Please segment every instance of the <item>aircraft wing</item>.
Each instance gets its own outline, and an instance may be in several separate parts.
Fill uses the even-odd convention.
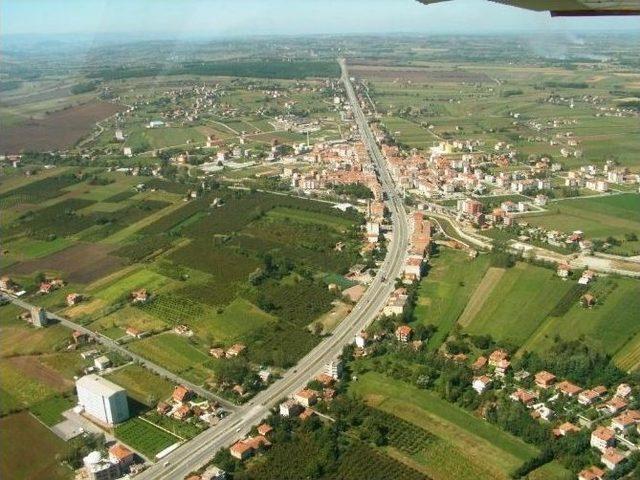
[[[595,16],[618,15],[640,15],[640,0],[489,0],[499,3],[518,7],[536,11],[549,11],[552,16]],[[417,0],[421,3],[426,4],[431,4],[450,0]]]

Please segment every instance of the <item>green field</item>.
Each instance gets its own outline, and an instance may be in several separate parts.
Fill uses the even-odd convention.
[[[480,335],[489,334],[495,339],[509,342],[520,346],[542,323],[550,312],[572,286],[571,282],[565,282],[558,278],[553,270],[522,263],[518,263],[515,267],[508,269],[485,299],[480,310],[471,321],[466,329],[468,333]]]
[[[65,442],[59,438],[29,414],[24,412],[0,418],[0,467],[0,477],[6,480],[39,480],[44,478],[52,480],[67,480],[73,478],[73,472],[57,463],[56,456],[63,453],[65,449]]]
[[[126,389],[127,395],[137,401],[150,407],[154,407],[157,402],[167,398],[171,395],[174,385],[170,382],[142,367],[138,365],[127,365],[106,376],[110,380]]]
[[[168,447],[180,441],[179,438],[141,419],[136,417],[125,422],[117,426],[114,433],[117,438],[151,460],[154,460],[156,454]]]
[[[557,335],[567,340],[583,338],[586,343],[595,348],[615,356],[616,361],[628,368],[637,366],[637,340],[633,338],[640,330],[640,281],[628,278],[601,278],[596,279],[590,290],[598,300],[597,306],[586,310],[576,302],[567,313],[559,317],[549,317],[522,347],[522,350],[543,351],[553,339]],[[633,342],[628,350],[623,346],[628,342]],[[620,355],[616,354],[620,349]]]
[[[58,396],[54,396],[31,406],[30,411],[42,422],[48,426],[52,426],[64,420],[62,413],[74,407],[75,403],[73,399],[69,397]]]
[[[442,399],[433,392],[427,391],[373,372],[367,372],[351,385],[350,390],[364,399],[369,405],[406,420],[426,430],[440,439],[445,445],[438,456],[437,451],[425,455],[418,460],[435,475],[443,467],[441,460],[448,448],[452,452],[459,451],[473,466],[461,465],[465,472],[472,471],[480,472],[480,478],[508,478],[509,473],[536,454],[536,448],[527,444],[468,412]],[[457,456],[453,453],[450,461],[454,461]],[[463,473],[467,479],[468,473]]]
[[[466,252],[443,248],[440,248],[439,253],[431,257],[429,270],[427,275],[420,283],[418,290],[418,297],[415,310],[416,323],[429,324],[435,325],[438,329],[434,336],[428,341],[428,348],[433,351],[440,346],[464,309],[469,299],[481,280],[489,264],[489,258],[485,256],[480,256],[474,260],[470,260]]]
[[[335,229],[339,231],[344,231],[354,224],[352,221],[348,219],[319,212],[311,212],[298,209],[283,207],[276,207],[268,212],[266,216],[279,220],[286,219],[304,223],[308,223],[324,225]]]
[[[610,235],[622,240],[622,236],[627,233],[635,233],[640,236],[640,195],[632,193],[600,197],[566,200],[550,203],[548,206],[549,214],[522,217],[526,222],[538,226],[570,233],[575,230],[582,230],[588,238],[598,238],[603,239]]]

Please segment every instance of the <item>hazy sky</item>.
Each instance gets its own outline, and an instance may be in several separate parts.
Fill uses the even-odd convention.
[[[430,33],[535,30],[640,29],[640,17],[614,18],[551,19],[548,13],[535,13],[482,0],[455,0],[431,6],[422,5],[415,0],[0,0],[1,10],[0,30],[3,34],[30,33],[129,33],[136,34],[159,33],[169,37],[250,35],[263,34],[290,34],[415,32]]]

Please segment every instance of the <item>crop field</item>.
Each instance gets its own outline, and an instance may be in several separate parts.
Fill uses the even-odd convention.
[[[44,478],[55,480],[68,480],[73,478],[73,472],[57,463],[56,456],[63,453],[65,449],[65,442],[59,438],[26,412],[23,412],[0,418],[0,443],[2,447],[0,451],[0,476],[4,479],[36,480]]]
[[[190,369],[201,370],[205,362],[209,361],[209,357],[205,353],[189,343],[187,339],[176,335],[172,333],[165,333],[134,342],[129,345],[129,349],[134,352],[177,373],[182,373]]]
[[[475,315],[466,328],[467,332],[474,334],[488,334],[498,340],[504,340],[519,346],[535,331],[573,285],[559,279],[553,270],[521,263],[506,271],[506,272],[490,292],[487,292],[487,297],[479,312]]]
[[[115,436],[124,443],[128,445],[149,459],[154,460],[156,454],[168,447],[180,441],[179,438],[137,417],[118,425],[115,429]]]
[[[416,322],[435,325],[438,329],[427,345],[430,350],[436,350],[446,338],[449,332],[462,313],[469,299],[476,288],[480,283],[489,264],[488,257],[482,256],[471,261],[465,252],[441,248],[438,254],[431,257],[430,268],[427,275],[420,283],[415,311]]]
[[[427,477],[419,471],[406,465],[405,464],[366,445],[362,444],[355,444],[349,448],[343,457],[337,475],[338,478],[344,480],[355,480],[363,478],[374,480],[383,480],[391,478],[401,480],[427,480]]]
[[[60,325],[53,325],[45,329],[34,329],[28,326],[23,322],[13,319],[13,314],[8,312],[7,307],[3,307],[0,311],[3,315],[7,315],[0,323],[0,357],[7,357],[19,355],[31,355],[45,353],[53,353],[62,348],[67,344],[70,337],[70,333],[68,329]]]
[[[640,236],[640,194],[629,193],[602,197],[564,200],[548,204],[549,214],[530,216],[523,217],[525,221],[531,224],[566,232],[581,230],[590,238],[599,238],[604,239],[608,236],[620,237],[627,233],[635,233]]]
[[[25,377],[23,373],[19,371],[5,358],[0,361],[0,383],[2,387],[1,393],[3,397],[0,402],[1,410],[3,414],[16,410],[26,408],[58,393],[52,386],[33,378]]]
[[[108,303],[112,303],[123,298],[127,298],[134,289],[146,288],[150,293],[154,292],[171,283],[171,280],[147,268],[142,268],[131,273],[119,279],[112,284],[106,287],[92,293],[92,295],[103,300]]]
[[[640,330],[640,281],[628,278],[603,278],[597,278],[588,290],[598,299],[596,306],[586,310],[577,302],[561,317],[549,317],[523,346],[522,350],[542,351],[556,335],[568,340],[581,338],[592,347],[615,356],[615,360],[622,365],[632,369],[633,359],[637,354],[634,337]],[[632,342],[628,350],[623,346],[628,342]],[[621,348],[620,355],[615,355]]]
[[[110,116],[123,109],[119,105],[103,102],[92,102],[73,107],[46,115],[43,119],[34,119],[21,124],[5,128],[0,143],[0,151],[12,153],[18,153],[23,150],[38,151],[47,151],[72,146],[84,135],[90,132],[93,123]]]
[[[351,391],[365,400],[368,405],[399,417],[425,430],[447,444],[459,449],[470,462],[483,473],[483,478],[507,478],[511,471],[536,454],[536,449],[472,414],[442,399],[434,393],[414,387],[401,381],[397,381],[380,374],[369,372],[359,377],[351,386]],[[424,463],[429,459],[423,458]]]
[[[94,329],[111,337],[110,332],[117,339],[125,335],[126,328],[133,327],[146,332],[159,332],[165,330],[170,326],[166,321],[136,307],[127,305],[92,322],[88,327]]]
[[[167,398],[171,395],[174,385],[170,382],[140,366],[132,364],[119,369],[105,377],[111,381],[119,385],[127,390],[127,395],[137,401],[150,407],[154,407],[157,402]]]

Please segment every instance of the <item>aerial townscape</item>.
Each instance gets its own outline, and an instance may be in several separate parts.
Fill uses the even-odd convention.
[[[569,480],[640,479],[640,61],[640,24],[604,18],[581,30],[582,18],[559,23],[547,13],[533,13],[503,5],[381,1],[359,21],[390,22],[386,31],[332,23],[335,4],[302,0],[288,13],[282,0],[257,15],[232,2],[162,2],[162,8],[147,0],[102,2],[110,11],[68,0],[69,17],[49,30],[57,2],[4,2],[0,70],[0,479],[175,480],[321,479],[338,480]],[[442,33],[408,30],[430,14],[434,19],[461,16],[451,32],[443,19]],[[172,12],[189,6],[203,15],[186,16],[178,31]],[[210,32],[203,18],[220,14],[227,26]],[[468,7],[493,17],[473,28]],[[361,11],[367,0],[354,0],[345,12]],[[139,24],[140,33],[129,37],[120,28]],[[582,16],[583,1],[578,8],[551,13]]]

